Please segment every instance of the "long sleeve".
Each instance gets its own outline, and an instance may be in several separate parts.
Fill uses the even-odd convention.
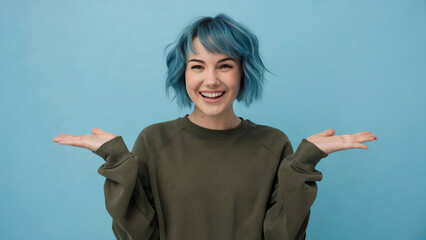
[[[154,220],[155,210],[148,198],[140,179],[146,167],[139,158],[143,158],[142,151],[138,154],[134,154],[141,148],[142,143],[139,136],[131,153],[129,152],[121,136],[118,136],[99,147],[94,153],[102,157],[106,162],[99,168],[98,172],[106,178],[104,186],[105,200],[106,208],[113,220],[113,224],[112,229],[117,239],[148,239],[156,239],[158,235],[158,229]]]
[[[287,144],[283,154],[285,156],[280,163],[275,180],[272,193],[268,204],[264,221],[264,236],[265,240],[284,240],[305,239],[306,235],[306,229],[308,224],[310,213],[310,209],[316,197],[317,191],[316,181],[322,180],[322,173],[315,169],[316,164],[323,158],[329,156],[314,144],[305,139],[303,139],[294,154],[290,142]]]

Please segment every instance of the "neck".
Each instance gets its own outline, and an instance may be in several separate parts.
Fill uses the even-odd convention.
[[[226,114],[216,115],[207,115],[201,112],[196,109],[194,109],[194,110],[188,117],[193,123],[202,127],[210,129],[218,130],[222,130],[231,129],[236,127],[240,124],[241,120],[241,119],[237,117],[233,110]]]

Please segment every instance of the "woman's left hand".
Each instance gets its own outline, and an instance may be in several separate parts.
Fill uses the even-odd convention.
[[[324,131],[315,135],[313,135],[305,139],[316,145],[320,149],[324,152],[328,154],[334,152],[348,149],[357,148],[368,149],[368,147],[362,143],[369,141],[377,140],[377,137],[373,134],[367,131],[351,134],[339,135],[333,136],[335,132],[333,129],[328,129]]]

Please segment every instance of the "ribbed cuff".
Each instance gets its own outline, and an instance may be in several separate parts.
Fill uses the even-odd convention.
[[[316,146],[316,145],[309,141],[304,138],[299,145],[294,155],[294,160],[306,170],[313,171],[320,160],[328,156],[328,154],[324,152]]]
[[[113,164],[117,162],[125,155],[130,153],[121,136],[116,136],[116,137],[106,142],[102,145],[95,151],[91,151],[94,153],[103,158],[109,164]]]

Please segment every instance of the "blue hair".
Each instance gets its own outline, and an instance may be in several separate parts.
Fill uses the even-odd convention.
[[[228,16],[222,13],[213,18],[211,17],[202,17],[187,26],[183,29],[174,45],[167,54],[166,94],[169,96],[169,89],[173,88],[177,102],[180,107],[186,106],[191,108],[192,102],[186,90],[185,79],[186,59],[190,51],[194,52],[192,45],[192,40],[197,36],[207,51],[214,53],[224,54],[239,60],[242,67],[242,76],[240,90],[236,100],[244,102],[247,107],[254,101],[261,98],[264,80],[264,72],[268,71],[261,60],[259,52],[259,43],[257,37],[245,27]],[[172,43],[166,46],[166,50]]]

